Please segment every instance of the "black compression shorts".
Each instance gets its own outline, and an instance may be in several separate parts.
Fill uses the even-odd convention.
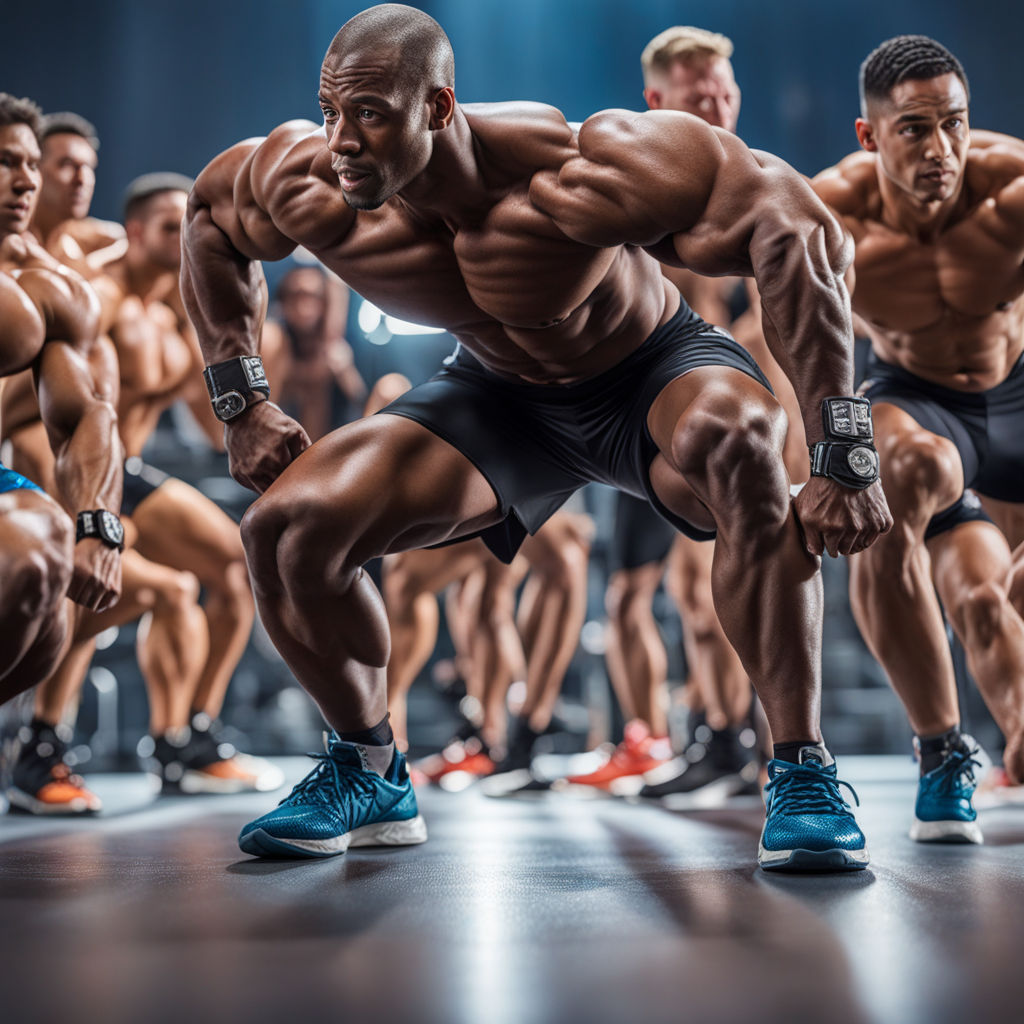
[[[677,531],[653,508],[648,500],[618,491],[616,495],[614,531],[610,551],[610,571],[633,570],[649,564],[663,563],[667,557]]]
[[[718,365],[739,369],[770,390],[770,386],[750,354],[721,329],[707,324],[682,301],[678,313],[618,364],[594,377],[566,385],[531,384],[493,374],[460,345],[435,377],[403,395],[380,412],[404,416],[419,423],[463,453],[488,480],[500,503],[504,521],[477,534],[500,560],[510,562],[527,534],[533,534],[577,489],[590,481],[602,482],[649,501],[667,522],[696,540],[712,539],[716,533],[698,529],[665,508],[655,495],[647,472],[658,451],[646,425],[648,410],[669,382],[701,366]]]
[[[143,501],[168,479],[169,475],[145,462],[136,455],[126,459],[124,465],[123,490],[121,510],[123,515],[131,515]]]
[[[1007,502],[1024,502],[1024,355],[1015,365],[1006,379],[994,388],[981,392],[964,392],[934,384],[882,360],[872,352],[868,357],[865,379],[860,392],[874,404],[890,403],[906,411],[921,427],[952,442],[958,450],[963,466],[965,485],[982,495]]]

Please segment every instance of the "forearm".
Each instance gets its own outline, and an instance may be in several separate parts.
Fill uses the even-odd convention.
[[[51,431],[51,444],[56,459],[55,472],[59,500],[73,518],[82,510],[108,509],[116,514],[121,510],[123,450],[117,430],[117,417],[113,406],[100,399],[87,404],[70,434],[55,440]]]
[[[193,194],[184,226],[181,292],[189,318],[196,330],[205,363],[212,364],[238,356],[258,354],[264,307],[265,284],[260,263],[242,254],[214,222],[209,208]]]
[[[796,229],[765,226],[757,230],[750,249],[754,273],[761,294],[762,326],[769,348],[793,386],[801,408],[808,444],[822,440],[821,401],[828,396],[853,394],[853,334],[849,296],[843,276],[850,258],[850,246],[836,224],[818,223]]]

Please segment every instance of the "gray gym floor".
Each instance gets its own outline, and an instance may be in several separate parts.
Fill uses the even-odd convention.
[[[919,846],[906,839],[915,768],[906,758],[844,758],[839,769],[858,789],[873,862],[867,872],[821,876],[769,876],[754,867],[762,811],[756,799],[720,810],[680,814],[609,798],[585,799],[554,793],[531,798],[491,799],[477,791],[420,793],[432,838],[420,848],[355,850],[342,857],[317,862],[255,861],[240,854],[233,841],[241,824],[274,804],[278,796],[150,799],[141,775],[92,776],[107,809],[99,819],[72,822],[8,816],[0,820],[0,1017],[7,1024],[29,1021],[140,1022],[328,1021],[425,1024],[527,1024],[607,1022],[872,1022],[1021,1021],[1024,1017],[1024,806],[984,810],[985,847]],[[309,762],[281,762],[292,780]]]

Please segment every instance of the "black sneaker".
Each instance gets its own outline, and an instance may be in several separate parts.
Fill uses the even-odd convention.
[[[518,716],[511,720],[509,728],[508,748],[504,756],[499,760],[491,774],[481,782],[481,791],[487,796],[509,796],[521,793],[542,792],[551,789],[551,781],[539,778],[533,770],[533,753],[536,742],[543,736],[565,729],[563,723],[554,719],[546,729],[538,732],[531,728],[528,717]]]
[[[757,796],[759,767],[754,730],[748,726],[715,730],[703,723],[694,730],[694,740],[684,754],[649,772],[644,776],[645,784],[638,794],[642,798],[659,800],[670,809],[693,809],[719,806],[727,799],[737,796]]]
[[[103,807],[100,799],[86,787],[82,778],[74,773],[66,760],[71,731],[67,726],[59,725],[54,727],[37,719],[19,730],[18,737],[20,748],[13,767],[11,783],[6,790],[11,809],[38,815],[70,815],[74,816],[97,813]]]
[[[201,713],[193,717],[191,726],[178,730],[171,730],[159,737],[145,736],[139,742],[138,753],[144,769],[151,777],[159,791],[165,794],[231,794],[275,789],[283,783],[283,776],[279,769],[263,759],[238,752],[231,744],[221,740],[219,722]]]

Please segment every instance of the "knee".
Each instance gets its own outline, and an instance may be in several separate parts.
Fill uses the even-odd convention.
[[[1007,609],[1007,595],[1000,586],[992,582],[986,582],[971,587],[965,591],[956,607],[950,613],[962,622],[967,640],[974,646],[988,647],[992,644],[1000,631],[1003,619]]]
[[[928,515],[954,500],[962,488],[962,471],[956,451],[948,441],[921,429],[889,435],[878,440],[882,476],[886,492],[896,506],[911,510],[919,506],[927,506]]]
[[[589,542],[574,536],[566,536],[546,554],[544,558],[531,564],[531,570],[543,578],[545,586],[565,592],[570,591],[585,583],[589,558]]]
[[[381,552],[374,551],[365,557],[353,550],[359,537],[346,527],[357,520],[356,516],[346,517],[342,509],[323,509],[303,502],[300,515],[296,515],[294,502],[268,493],[252,505],[242,520],[241,531],[252,586],[260,593],[272,593],[284,590],[292,594],[317,593],[340,586],[353,577],[363,563]]]
[[[645,581],[628,572],[620,572],[613,575],[609,581],[605,596],[605,608],[610,619],[617,622],[633,621],[641,617],[653,615],[652,604],[657,582],[655,578],[653,587],[647,586]]]
[[[48,532],[41,537],[37,535],[26,535],[24,542],[13,554],[2,585],[5,596],[3,604],[8,612],[27,619],[36,619],[50,615],[62,602],[71,581],[73,562],[73,539],[69,520],[65,522],[66,517],[54,516]]]
[[[710,402],[698,408],[690,408],[680,421],[672,437],[671,460],[681,474],[711,500],[718,519],[732,511],[753,510],[764,522],[779,522],[785,518],[789,505],[788,481],[782,459],[786,428],[785,414],[780,405],[765,402]]]
[[[190,572],[183,571],[170,574],[154,592],[153,610],[158,613],[180,615],[197,606],[200,590],[200,584],[198,578]]]

